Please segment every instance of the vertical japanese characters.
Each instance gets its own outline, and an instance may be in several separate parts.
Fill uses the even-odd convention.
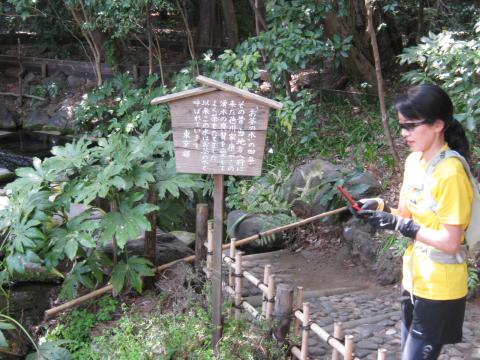
[[[173,126],[177,166],[177,170],[182,168],[182,163],[186,162],[190,171],[194,169],[201,173],[217,173],[237,175],[249,175],[261,168],[266,132],[266,125],[268,114],[268,108],[253,102],[221,92],[205,96],[192,98],[182,102],[178,109],[183,115],[181,122]],[[259,121],[259,117],[266,119]]]

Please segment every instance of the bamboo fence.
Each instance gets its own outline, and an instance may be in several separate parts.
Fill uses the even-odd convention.
[[[240,242],[233,238],[229,245],[222,247],[228,250],[228,254],[222,253],[222,261],[228,268],[228,281],[221,282],[225,293],[232,299],[234,310],[234,319],[240,319],[242,309],[254,319],[270,322],[272,318],[273,306],[276,296],[276,283],[271,264],[265,266],[263,280],[258,279],[250,272],[244,269],[242,264],[244,256],[242,252],[235,249]],[[293,357],[302,360],[308,360],[309,348],[308,340],[310,336],[315,335],[332,347],[332,360],[360,360],[354,353],[354,336],[349,334],[345,335],[342,322],[335,322],[333,336],[319,325],[311,320],[310,312],[311,306],[308,302],[304,302],[304,293],[302,287],[296,287],[295,308],[292,315],[294,322],[293,334],[301,336],[301,346],[291,346],[291,353]],[[262,307],[258,310],[242,297],[243,287],[243,279],[249,282],[262,291]],[[204,245],[207,249],[211,249],[213,240],[213,229],[210,225],[208,229],[207,241]],[[205,271],[207,278],[211,278],[212,258],[207,256],[207,261]],[[377,360],[385,360],[387,355],[387,349],[379,348]]]
[[[222,254],[222,262],[228,266],[228,282],[222,282],[223,290],[233,299],[234,307],[234,315],[236,319],[240,318],[242,309],[254,318],[270,322],[276,298],[276,284],[271,265],[265,265],[263,281],[259,280],[250,272],[242,268],[243,255],[236,247],[250,243],[258,239],[308,224],[325,217],[341,213],[348,208],[342,207],[293,223],[262,232],[240,240],[232,239],[230,243],[222,246],[222,250],[229,250],[229,255]],[[310,314],[310,304],[304,301],[304,292],[302,287],[297,287],[295,293],[294,309],[291,315],[294,326],[293,333],[301,337],[301,345],[292,347],[291,352],[294,357],[303,360],[308,359],[308,339],[310,335],[316,335],[333,348],[332,359],[361,360],[353,354],[353,335],[344,335],[344,330],[341,323],[335,323],[333,336],[317,324],[311,321]],[[108,285],[81,297],[46,311],[45,318],[53,317],[60,312],[94,298],[112,291],[112,286]],[[262,307],[259,311],[242,297],[243,279],[248,281],[262,291]],[[208,224],[207,242],[201,245],[207,248],[205,273],[209,279],[212,273],[213,231],[213,224]],[[162,265],[155,268],[155,272],[159,272],[180,262],[191,262],[195,260],[195,254]],[[378,349],[378,360],[385,360],[387,353],[386,349]]]

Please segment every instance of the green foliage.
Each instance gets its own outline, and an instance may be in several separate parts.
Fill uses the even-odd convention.
[[[196,359],[200,360],[215,359],[212,347],[212,324],[209,311],[205,308],[206,300],[203,295],[195,295],[196,299],[191,299],[181,304],[177,311],[168,311],[156,309],[144,314],[133,314],[126,305],[122,305],[123,313],[113,326],[105,327],[100,335],[92,336],[92,329],[102,321],[108,321],[116,307],[111,307],[106,311],[108,305],[100,304],[100,311],[97,315],[89,311],[83,310],[73,312],[68,316],[61,318],[58,325],[53,329],[49,330],[46,338],[50,340],[69,340],[68,345],[72,352],[73,359],[98,360],[107,358],[118,359],[158,359],[162,360],[175,359]],[[245,321],[237,321],[230,319],[226,319],[223,328],[223,335],[219,345],[222,358],[227,360],[246,359],[274,359],[281,358],[286,354],[276,341],[270,338],[268,330],[261,327],[256,324],[250,324]],[[100,312],[105,312],[108,316],[100,319]],[[172,301],[166,297],[165,302]]]
[[[30,354],[25,358],[28,360],[44,359],[61,360],[67,360],[71,359],[71,355],[69,351],[60,346],[68,343],[64,341],[54,341],[46,342],[40,345],[37,345],[26,329],[18,322],[14,319],[4,314],[0,314],[0,347],[4,348],[8,348],[9,345],[3,332],[5,331],[19,329],[29,340],[35,349],[36,351]]]
[[[112,272],[111,279],[114,294],[118,294],[122,289],[124,285],[129,283],[133,288],[139,292],[142,291],[141,277],[146,276],[154,276],[154,272],[149,267],[153,265],[145,259],[135,256],[133,256],[128,258],[125,262],[121,261],[114,265]]]
[[[383,241],[381,246],[377,250],[376,257],[378,258],[379,256],[387,251],[392,251],[393,256],[398,257],[402,256],[407,248],[411,243],[411,239],[405,237],[397,234],[388,234]]]
[[[97,303],[95,311],[90,311],[86,309],[82,310],[74,310],[63,316],[59,320],[59,325],[52,329],[49,329],[45,337],[47,341],[51,342],[62,341],[66,342],[66,347],[72,354],[72,359],[76,359],[80,360],[87,359],[91,359],[91,350],[90,343],[92,340],[92,336],[91,332],[94,327],[101,322],[109,321],[113,319],[113,315],[118,307],[118,301],[108,296],[107,296],[101,298]]]
[[[212,60],[212,53],[207,53],[203,62],[203,73],[219,80],[229,82],[240,88],[253,89],[257,86],[260,74],[258,61],[262,58],[274,89],[285,89],[284,72],[292,73],[313,64],[322,66],[326,61],[333,60],[336,65],[339,57],[346,57],[349,49],[351,40],[350,36],[343,38],[337,35],[330,39],[326,38],[324,33],[323,22],[329,12],[336,11],[341,15],[346,13],[344,1],[325,1],[319,2],[314,0],[302,1],[271,0],[266,3],[268,29],[257,36],[249,38],[237,46],[235,51],[227,50],[216,60]],[[340,8],[334,8],[335,2]]]
[[[314,98],[313,94],[307,90],[302,90],[296,94],[295,99],[283,98],[278,99],[284,104],[282,109],[276,112],[272,112],[269,127],[267,133],[267,143],[269,147],[266,157],[267,166],[274,167],[288,167],[290,164],[298,162],[313,154],[319,142],[318,133],[320,129],[320,120],[318,115],[319,107]]]
[[[468,279],[467,281],[468,285],[468,289],[472,290],[476,290],[480,283],[479,272],[479,271],[476,266],[475,266],[470,263],[468,263]]]
[[[115,237],[121,258],[110,274],[116,292],[128,284],[140,292],[141,288],[140,277],[152,275],[148,268],[151,264],[135,257],[129,257],[124,248],[129,239],[136,239],[141,232],[151,229],[146,216],[159,207],[145,202],[144,195],[149,189],[158,190],[159,200],[165,205],[181,196],[193,201],[194,193],[203,186],[199,176],[176,175],[171,134],[167,129],[168,112],[165,108],[150,105],[150,100],[166,90],[162,88],[154,89],[156,77],[148,79],[145,87],[134,89],[126,76],[119,76],[87,96],[77,111],[78,118],[83,125],[92,128],[97,125],[93,132],[97,137],[93,142],[84,137],[70,144],[52,149],[53,156],[42,161],[35,158],[33,168],[17,168],[17,179],[6,188],[11,192],[8,206],[0,212],[0,232],[4,240],[1,245],[4,257],[0,265],[1,278],[5,281],[15,272],[23,273],[25,261],[37,263],[52,271],[62,260],[70,260],[71,267],[65,279],[62,295],[68,298],[73,296],[78,284],[90,288],[102,282],[112,264],[100,253],[98,245],[107,245]],[[93,215],[99,211],[93,208],[88,209],[96,198],[106,199],[114,205],[111,211],[104,214],[101,220],[95,220]],[[71,206],[83,203],[88,210],[75,217],[68,216]]]
[[[226,183],[227,190],[226,203],[227,207],[234,209],[239,209],[251,213],[259,213],[272,214],[282,212],[288,212],[289,206],[284,197],[282,186],[286,175],[280,170],[270,172],[261,177],[253,179],[245,179],[235,182],[235,178],[230,177]]]
[[[467,129],[471,131],[475,130],[480,119],[480,89],[479,85],[480,43],[477,36],[480,32],[480,21],[475,26],[468,35],[449,31],[445,31],[438,34],[430,33],[428,37],[423,37],[421,43],[417,46],[405,49],[399,58],[401,64],[418,64],[421,69],[411,70],[402,76],[403,80],[410,83],[417,83],[434,82],[442,84],[451,97],[457,112],[456,116],[459,121],[463,122]]]

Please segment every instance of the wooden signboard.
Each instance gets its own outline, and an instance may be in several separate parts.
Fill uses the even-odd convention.
[[[261,172],[264,152],[269,111],[271,107],[281,108],[282,104],[271,100],[199,75],[196,80],[210,87],[203,87],[161,97],[153,100],[151,104],[169,103],[171,113],[174,148],[177,172],[250,176],[259,176]]]
[[[265,106],[224,91],[216,91],[211,93],[171,102],[170,107],[172,119],[173,138],[177,171],[187,173],[222,174],[252,176],[257,176],[261,174],[263,155],[267,129],[269,108]]]

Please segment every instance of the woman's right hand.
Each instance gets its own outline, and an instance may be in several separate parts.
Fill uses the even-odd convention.
[[[382,211],[390,213],[391,212],[389,207],[387,206],[382,198],[364,198],[366,199],[362,199],[358,200],[358,203],[362,211],[363,210],[367,210]]]
[[[365,198],[357,201],[358,206],[360,207],[360,211],[365,210],[382,211],[390,213],[391,212],[390,208],[386,205],[383,199],[379,198]],[[352,205],[348,205],[348,207],[351,213],[355,216],[359,218],[363,218],[363,217],[359,215],[357,210],[353,209]]]

